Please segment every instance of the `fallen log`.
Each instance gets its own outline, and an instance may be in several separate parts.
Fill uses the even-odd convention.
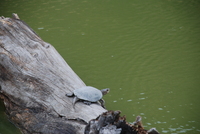
[[[4,102],[6,108],[6,112],[11,121],[25,134],[81,134],[85,133],[90,134],[107,133],[102,130],[107,126],[114,125],[117,132],[123,132],[119,124],[114,122],[120,121],[120,112],[109,112],[97,103],[94,103],[90,105],[86,105],[81,102],[77,102],[75,106],[72,105],[73,98],[64,96],[68,93],[72,93],[75,89],[87,86],[69,66],[52,45],[42,40],[26,23],[19,19],[18,15],[14,13],[12,18],[8,18],[0,17],[0,97]],[[107,120],[103,120],[106,115],[116,115],[112,119],[111,123],[107,123]],[[139,132],[137,128],[133,128],[133,132]],[[98,123],[99,118],[102,120]],[[92,121],[96,125],[92,125]]]
[[[85,86],[85,84],[74,72],[55,49],[52,45],[43,41],[35,32],[22,21],[19,18],[16,14],[13,14],[13,18],[8,18],[0,17],[0,75],[1,97],[4,101],[5,106],[10,119],[20,128],[22,132],[26,134],[31,133],[60,133],[67,133],[71,134],[76,133],[83,133],[86,122],[96,117],[106,110],[97,104],[93,104],[89,106],[79,103],[75,104],[75,110],[72,105],[72,100],[74,99],[65,96],[66,93],[71,93],[75,89]]]

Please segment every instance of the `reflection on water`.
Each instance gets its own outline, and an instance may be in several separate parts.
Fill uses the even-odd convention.
[[[200,118],[198,115],[200,111],[198,101],[200,96],[199,83],[200,77],[199,73],[200,65],[199,59],[200,55],[199,39],[200,29],[199,25],[200,21],[199,9],[200,3],[198,0],[188,1],[154,1],[153,3],[149,1],[144,2],[135,0],[126,2],[118,1],[94,1],[90,0],[80,1],[66,1],[62,0],[58,1],[52,1],[50,0],[21,2],[17,1],[2,1],[3,8],[0,9],[1,15],[10,16],[12,12],[18,13],[22,20],[26,22],[46,41],[52,44],[87,85],[91,85],[98,88],[111,87],[111,92],[104,97],[108,109],[117,110],[121,110],[123,114],[127,115],[128,121],[133,122],[137,115],[141,115],[146,129],[155,127],[162,133],[189,133],[194,134],[200,132]],[[0,121],[0,131],[7,130],[1,126],[6,123],[6,121]]]

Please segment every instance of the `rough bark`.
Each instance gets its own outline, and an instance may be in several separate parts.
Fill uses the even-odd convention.
[[[72,93],[74,89],[86,86],[85,84],[74,72],[59,54],[52,45],[43,41],[38,35],[15,14],[13,14],[13,18],[8,18],[0,17],[0,97],[4,102],[6,108],[6,112],[11,121],[25,134],[101,134],[158,134],[157,130],[153,128],[148,131],[143,128],[140,115],[137,117],[135,122],[132,124],[127,123],[125,116],[120,117],[120,111],[108,111],[98,104],[85,105],[83,102],[77,102],[74,108],[72,104],[73,98],[67,97],[64,94]]]
[[[11,121],[19,127],[24,134],[35,134],[39,133],[46,134],[72,134],[76,133],[79,134],[84,133],[85,124],[107,110],[96,104],[86,105],[80,102],[76,103],[75,108],[73,108],[72,103],[73,98],[66,97],[65,94],[68,93],[73,92],[74,89],[86,86],[84,82],[78,77],[52,45],[43,41],[42,39],[15,14],[13,14],[13,18],[8,18],[0,17],[0,96],[4,101],[7,113]]]
[[[97,118],[90,121],[89,122],[85,128],[85,133],[83,134],[159,134],[159,132],[154,128],[149,129],[151,130],[145,130],[144,128],[141,120],[142,120],[141,116],[137,116],[135,122],[131,123],[126,122],[126,117],[124,116],[121,117],[120,114],[122,112],[118,111],[108,111],[106,112],[105,112],[99,116]]]

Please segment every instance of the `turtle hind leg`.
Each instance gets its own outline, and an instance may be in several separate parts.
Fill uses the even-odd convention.
[[[100,105],[104,108],[105,108],[105,101],[102,99],[101,99],[97,102],[101,104]]]
[[[79,99],[75,96],[73,100],[73,106],[75,109],[75,104]]]

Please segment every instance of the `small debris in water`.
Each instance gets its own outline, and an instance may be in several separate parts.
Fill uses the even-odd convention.
[[[146,123],[147,125],[151,125],[151,123]]]
[[[171,118],[171,120],[175,120],[177,118]]]
[[[139,100],[144,100],[146,98],[139,98]]]
[[[41,27],[37,29],[39,29],[40,30],[45,28],[43,27]]]
[[[144,115],[144,113],[140,113],[140,115]]]

